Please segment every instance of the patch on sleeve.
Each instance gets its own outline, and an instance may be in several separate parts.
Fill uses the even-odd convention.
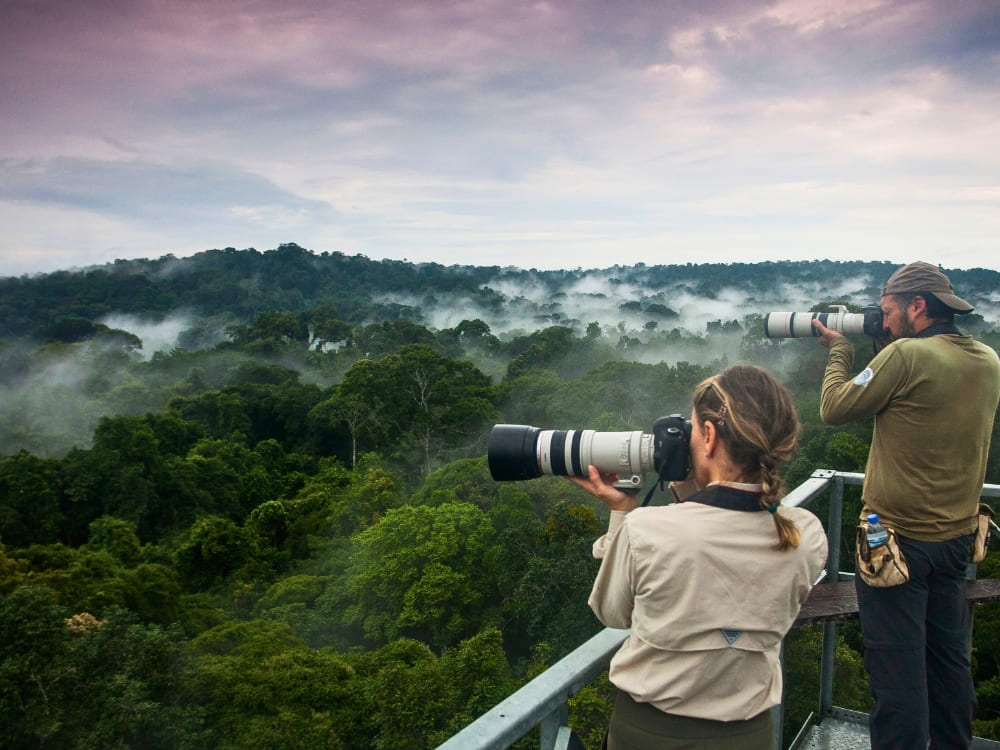
[[[866,387],[873,377],[874,373],[872,369],[869,366],[857,375],[853,382],[856,386]]]

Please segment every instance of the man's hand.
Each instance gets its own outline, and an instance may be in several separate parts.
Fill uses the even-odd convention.
[[[819,344],[827,348],[835,338],[845,338],[842,334],[828,328],[817,319],[813,319],[812,324],[815,330],[819,331],[818,340]]]
[[[614,474],[601,474],[595,466],[591,465],[587,467],[589,476],[585,478],[572,476],[566,476],[567,479],[604,502],[610,510],[628,512],[635,509],[638,504],[635,496],[624,492],[613,486],[614,482],[618,480],[618,476]]]

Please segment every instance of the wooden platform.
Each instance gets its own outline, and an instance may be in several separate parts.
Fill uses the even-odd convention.
[[[822,583],[814,587],[809,598],[801,609],[793,626],[798,626],[847,620],[857,618],[858,614],[857,600],[853,581],[832,583]],[[973,604],[982,604],[1000,601],[1000,580],[992,579],[980,579],[968,582],[968,601]]]

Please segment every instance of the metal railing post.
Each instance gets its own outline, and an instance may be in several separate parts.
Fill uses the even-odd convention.
[[[843,514],[844,481],[841,476],[837,476],[831,489],[828,528],[828,556],[827,567],[829,580],[836,583],[839,579],[841,534]],[[836,623],[828,622],[823,625],[823,633],[819,706],[821,716],[828,716],[833,707],[833,686],[836,640]]]
[[[770,708],[773,725],[774,747],[780,750],[783,748],[783,736],[784,704],[785,700],[786,686],[783,678],[782,683],[782,689],[781,704]],[[785,672],[785,642],[783,638],[779,652],[779,661],[781,665],[781,672],[783,677]]]
[[[554,750],[560,727],[564,726],[568,726],[568,703],[563,703],[540,721],[540,750]]]

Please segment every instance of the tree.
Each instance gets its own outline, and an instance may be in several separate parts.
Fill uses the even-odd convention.
[[[375,644],[383,644],[399,637],[414,637],[442,650],[473,633],[492,605],[490,593],[494,573],[492,547],[493,528],[487,516],[474,506],[464,503],[448,503],[436,507],[406,506],[389,510],[380,523],[360,532],[345,583],[353,601],[344,619],[361,625],[367,638]]]
[[[474,504],[487,511],[496,504],[500,485],[491,478],[488,469],[486,456],[475,458],[459,459],[445,465],[428,475],[410,498],[410,504],[438,505],[447,502],[464,502]]]
[[[438,331],[436,338],[441,343],[443,350],[451,356],[460,357],[469,352],[474,352],[482,354],[492,354],[498,352],[502,345],[499,339],[493,335],[488,324],[478,318],[472,320],[463,320],[455,328]]]
[[[22,547],[37,543],[43,544],[52,542],[59,538],[64,519],[61,509],[62,483],[58,460],[40,458],[21,450],[13,456],[0,460],[0,540],[13,547]]]
[[[348,341],[349,345],[357,348],[363,357],[377,360],[395,353],[407,345],[420,344],[432,347],[435,343],[434,335],[425,327],[405,318],[401,318],[388,322],[382,322],[355,329]]]
[[[331,651],[314,651],[305,647],[285,624],[253,621],[226,623],[203,633],[192,641],[190,651],[195,660],[190,687],[193,700],[205,707],[209,736],[205,746],[234,750],[249,747],[276,750],[290,748],[305,750],[318,747],[341,749],[366,746],[357,730],[363,708],[358,699],[362,687],[355,684],[354,671],[344,658]]]
[[[135,523],[108,516],[104,516],[90,523],[90,534],[86,549],[93,551],[103,550],[125,564],[134,564],[139,561],[141,554],[141,548],[137,533]]]
[[[225,579],[245,561],[247,552],[245,539],[241,529],[229,519],[216,516],[205,516],[194,523],[177,549],[175,563],[178,572],[187,583],[196,589],[207,588]]]
[[[4,746],[15,748],[58,747],[140,747],[161,748],[197,745],[201,707],[185,702],[179,686],[185,678],[185,666],[180,657],[181,633],[138,623],[130,613],[114,608],[100,619],[87,612],[76,612],[56,604],[46,587],[21,587],[0,601],[0,630],[5,634],[0,644],[0,713],[4,718]]]
[[[336,309],[329,305],[320,305],[309,310],[305,313],[304,317],[310,328],[309,348],[322,352],[327,344],[345,341],[350,337],[353,329],[351,325],[341,320]]]
[[[515,378],[539,369],[550,369],[557,370],[559,365],[563,362],[574,348],[576,340],[572,329],[564,326],[552,326],[540,331],[535,332],[524,338],[513,341],[508,348],[509,352],[513,357],[507,367],[507,378]]]
[[[372,708],[365,725],[372,747],[418,750],[440,744],[511,693],[516,687],[504,652],[501,634],[496,628],[486,628],[437,657],[424,645],[410,640],[398,640],[356,661],[355,666],[364,689],[365,703]]]
[[[271,310],[260,313],[251,326],[234,326],[228,331],[238,345],[260,353],[277,350],[286,345],[308,346],[310,338],[306,317],[293,312]]]
[[[185,419],[200,424],[211,437],[227,437],[235,434],[244,435],[250,432],[252,424],[247,414],[246,405],[238,392],[232,389],[212,391],[189,397],[175,397],[168,405]]]
[[[282,501],[270,500],[262,503],[252,510],[247,518],[243,529],[248,548],[247,562],[241,571],[241,578],[248,581],[261,582],[269,582],[287,567],[290,555],[285,545],[289,532],[289,515]]]
[[[353,469],[357,465],[359,436],[366,430],[370,432],[378,428],[380,420],[377,404],[363,397],[364,389],[363,383],[371,373],[369,371],[373,364],[370,360],[362,360],[354,364],[348,374],[352,381],[345,387],[343,383],[333,387],[331,396],[315,406],[309,414],[310,420],[329,425],[346,425],[350,438],[350,464]]]
[[[408,448],[417,448],[421,454],[423,474],[428,474],[447,449],[468,450],[482,434],[482,427],[496,416],[494,390],[488,378],[471,364],[446,357],[425,344],[404,346],[399,352],[376,362],[360,361],[353,366],[340,385],[337,398],[348,404],[369,403],[380,419],[377,427],[369,421],[365,428],[373,431],[379,448],[389,454],[404,458]]]
[[[521,649],[542,642],[548,643],[558,657],[564,655],[598,631],[600,625],[586,604],[599,564],[591,555],[592,542],[600,534],[593,508],[564,500],[556,502],[550,509],[543,527],[525,523],[509,527],[503,538],[503,545],[498,544],[500,570],[510,567],[519,574],[516,580],[506,579],[509,593],[505,605],[508,635]]]
[[[51,590],[44,587],[22,586],[0,600],[0,629],[5,635],[0,641],[0,713],[4,718],[4,733],[16,747],[39,747],[58,735],[62,721],[62,683],[67,671],[61,657],[68,635],[64,621],[68,613],[55,603]]]
[[[198,487],[202,495],[197,511],[204,513],[214,513],[242,523],[248,513],[262,503],[277,498],[284,488],[282,482],[268,468],[266,459],[255,451],[238,442],[204,439],[195,445],[183,462],[184,481]]]

